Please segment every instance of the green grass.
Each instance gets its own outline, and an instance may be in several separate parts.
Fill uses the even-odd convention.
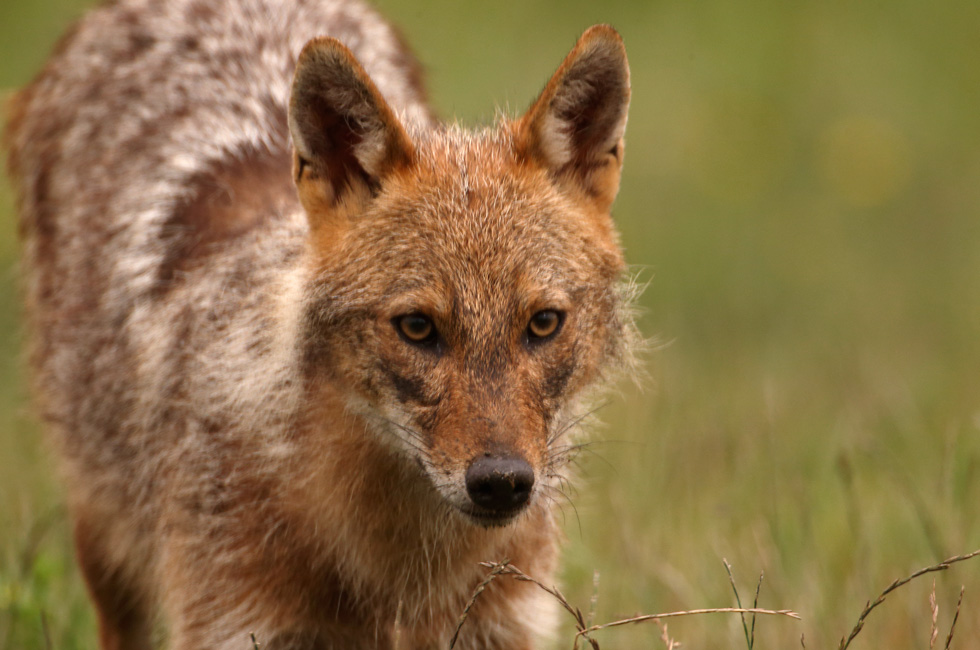
[[[980,5],[972,2],[794,3],[787,2],[518,0],[482,3],[383,0],[381,10],[400,25],[426,65],[435,106],[467,123],[488,121],[498,105],[518,112],[533,98],[582,29],[594,22],[609,22],[621,30],[630,53],[634,90],[623,187],[615,211],[631,262],[649,286],[642,299],[644,333],[664,343],[646,356],[650,378],[641,392],[628,386],[604,410],[595,459],[585,458],[574,510],[566,508],[568,538],[563,589],[570,602],[587,609],[599,571],[597,622],[639,613],[734,605],[722,557],[730,562],[745,603],[764,570],[759,606],[798,611],[803,621],[767,617],[756,622],[756,648],[817,648],[833,648],[850,630],[864,606],[894,580],[941,559],[980,547],[980,89]],[[53,648],[95,647],[92,617],[72,563],[59,492],[29,413],[19,357],[15,230],[8,188],[0,184],[0,644],[15,648]],[[0,91],[24,84],[82,3],[41,0],[0,5]],[[928,648],[931,618],[928,577],[902,588],[871,614],[851,648]],[[980,559],[935,576],[942,644],[962,584],[967,588],[952,648],[980,639]],[[669,620],[670,635],[691,648],[742,647],[746,640],[737,614]],[[658,627],[646,624],[595,633],[605,647],[663,647]]]

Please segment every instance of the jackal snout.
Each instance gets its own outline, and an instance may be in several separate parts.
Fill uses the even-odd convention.
[[[547,484],[549,454],[547,449],[548,427],[544,417],[537,409],[528,412],[515,406],[522,398],[508,391],[508,398],[493,399],[480,390],[471,395],[465,390],[450,394],[444,400],[443,423],[427,433],[428,447],[426,469],[442,498],[473,523],[487,527],[506,525],[511,522],[534,502],[541,486]]]
[[[468,495],[475,509],[467,513],[484,523],[502,523],[518,513],[528,504],[535,481],[534,470],[525,459],[515,456],[497,456],[487,452],[471,463],[465,474],[465,484]]]

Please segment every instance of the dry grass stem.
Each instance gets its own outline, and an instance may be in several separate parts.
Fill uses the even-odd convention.
[[[952,641],[956,625],[961,608],[965,587],[961,586],[960,592],[956,608],[949,632],[945,642],[944,650],[949,650],[951,642]]]
[[[919,570],[905,578],[895,581],[884,590],[875,601],[867,603],[850,634],[841,640],[838,650],[845,650],[862,629],[866,619],[870,612],[883,602],[890,593],[918,577],[928,573],[946,570],[953,564],[967,560],[980,555],[980,548],[970,553],[949,558],[939,563]]]
[[[450,642],[449,649],[452,650],[455,646],[461,629],[472,608],[479,597],[488,585],[502,573],[509,565],[509,560],[505,560],[497,563],[482,563],[483,566],[487,566],[491,570],[483,581],[478,585],[459,618],[453,635]]]
[[[638,616],[597,625],[590,626],[578,633],[584,635],[600,630],[630,624],[666,618],[695,615],[722,613],[757,614],[784,616],[801,621],[801,615],[791,610],[773,610],[758,608],[735,608],[711,608],[688,610]]]
[[[475,602],[487,586],[496,578],[503,575],[509,576],[519,581],[531,582],[555,598],[572,616],[575,621],[576,633],[573,649],[577,648],[578,640],[583,637],[594,650],[600,650],[598,642],[590,636],[594,632],[624,625],[655,620],[662,629],[662,638],[668,646],[668,650],[680,647],[680,643],[673,641],[666,632],[666,625],[659,619],[701,614],[724,613],[779,615],[797,619],[801,618],[797,613],[790,610],[772,610],[757,608],[715,608],[680,611],[638,616],[596,625],[591,623],[591,613],[588,621],[579,608],[571,605],[557,587],[546,585],[505,561],[496,563],[484,561],[481,565],[490,570],[487,576],[476,589],[460,618],[450,644],[450,650],[455,646],[460,630]],[[597,588],[598,577],[596,575],[595,582]],[[593,608],[597,598],[593,597]]]
[[[508,564],[501,571],[501,575],[508,575],[519,581],[531,582],[555,598],[573,617],[577,631],[575,644],[575,648],[579,637],[585,638],[594,650],[600,650],[598,642],[588,636],[589,627],[580,609],[571,605],[556,586],[548,586],[536,579],[524,573],[517,568]],[[489,568],[495,568],[494,564],[482,563]]]
[[[600,650],[598,642],[590,636],[595,632],[625,625],[653,621],[661,628],[661,639],[669,650],[677,649],[682,645],[671,638],[662,619],[703,614],[728,613],[740,613],[748,649],[752,650],[754,642],[755,616],[759,614],[781,616],[801,620],[800,615],[792,610],[772,610],[757,607],[764,574],[760,574],[751,608],[742,607],[739,595],[730,564],[723,560],[739,607],[697,609],[642,615],[600,624],[593,624],[598,596],[598,572],[594,577],[594,589],[587,618],[580,609],[570,604],[561,592],[554,586],[548,586],[505,561],[495,563],[486,562],[480,564],[490,570],[484,580],[479,584],[460,617],[450,644],[450,650],[454,647],[463,624],[476,601],[489,584],[499,576],[506,575],[520,581],[533,583],[556,599],[575,620],[576,633],[573,650],[577,648],[580,637],[584,638],[594,650]],[[894,581],[874,600],[867,603],[851,633],[841,641],[837,650],[845,650],[862,629],[870,612],[883,602],[890,593],[924,574],[946,570],[952,565],[980,555],[980,548],[970,553],[951,557],[937,564],[923,568],[902,579]],[[938,634],[939,607],[936,596],[936,584],[934,580],[930,600],[932,620],[929,648],[934,650]],[[949,650],[960,612],[965,588],[961,588],[959,599],[945,644],[945,650]],[[751,629],[746,620],[744,614],[752,614]],[[800,645],[805,650],[805,636],[801,634]]]

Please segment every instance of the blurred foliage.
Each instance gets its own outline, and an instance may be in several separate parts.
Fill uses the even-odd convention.
[[[731,561],[744,598],[764,569],[761,606],[798,610],[804,622],[766,619],[756,625],[760,647],[787,647],[830,648],[849,630],[862,606],[892,580],[948,556],[980,547],[980,115],[980,3],[913,0],[811,3],[656,0],[503,0],[492,3],[384,0],[376,3],[402,29],[428,69],[432,99],[441,113],[468,123],[489,122],[498,106],[515,113],[528,105],[583,28],[595,22],[611,22],[625,37],[631,61],[633,95],[624,180],[616,213],[629,259],[648,288],[642,299],[644,332],[655,342],[642,392],[628,386],[603,410],[595,461],[585,458],[574,508],[567,507],[566,593],[585,609],[596,570],[600,575],[597,621],[642,612],[731,605],[732,596],[721,558]],[[41,611],[55,647],[92,647],[94,637],[80,582],[72,569],[64,513],[26,403],[19,345],[15,228],[9,188],[0,183],[0,641],[18,648],[45,647]],[[25,83],[84,2],[6,0],[0,7],[0,93]],[[874,612],[853,647],[925,648],[931,620],[927,585],[912,583]],[[960,583],[967,587],[956,638],[980,639],[980,564],[967,563],[937,577],[941,625],[948,625]],[[737,617],[671,620],[671,635],[693,647],[734,647],[742,641]],[[650,647],[659,642],[656,626],[602,632],[610,647]]]

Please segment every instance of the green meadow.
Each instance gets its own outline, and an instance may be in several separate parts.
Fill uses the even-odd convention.
[[[643,284],[640,326],[649,343],[638,382],[623,381],[597,414],[592,443],[580,457],[579,478],[563,510],[567,542],[561,588],[570,603],[599,623],[640,614],[735,606],[736,601],[723,560],[728,560],[743,606],[753,602],[761,573],[758,607],[797,611],[803,620],[760,615],[754,623],[755,648],[833,649],[852,629],[865,605],[897,578],[980,546],[980,3],[963,0],[869,2],[500,0],[487,4],[434,0],[379,0],[375,4],[399,26],[425,65],[433,103],[444,117],[472,125],[492,121],[499,108],[514,113],[527,107],[584,27],[609,22],[623,34],[631,61],[633,93],[622,188],[614,211],[633,272]],[[0,650],[96,648],[94,619],[73,561],[63,497],[29,406],[23,359],[13,196],[6,180],[0,181]],[[961,591],[965,589],[951,648],[973,648],[980,637],[980,557],[917,579],[895,591],[868,618],[850,648],[932,649],[933,590],[938,609],[936,647],[943,647]],[[4,0],[0,5],[0,92],[5,97],[37,72],[58,36],[89,3],[67,0]],[[595,632],[602,648],[668,648],[670,638],[689,648],[741,648],[749,645],[738,614],[703,614],[650,622]],[[571,648],[574,619],[568,615],[557,647]]]

